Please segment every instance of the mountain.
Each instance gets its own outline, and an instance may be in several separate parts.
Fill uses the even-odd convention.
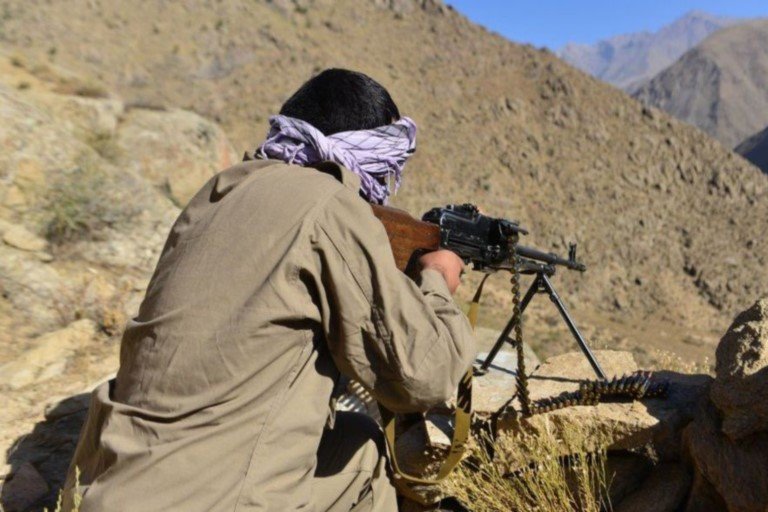
[[[177,187],[161,171],[170,167],[180,174],[198,161],[197,153],[162,145],[175,132],[171,124],[138,136],[154,114],[185,109],[219,123],[239,154],[259,144],[267,132],[267,118],[311,74],[326,67],[341,66],[363,71],[380,80],[390,91],[402,110],[419,124],[418,151],[406,169],[403,187],[393,203],[417,214],[439,204],[474,201],[490,214],[517,218],[531,231],[524,244],[564,253],[570,241],[579,242],[579,254],[590,269],[584,274],[561,271],[556,279],[559,290],[589,334],[612,333],[604,343],[628,338],[641,351],[673,347],[683,355],[700,354],[701,339],[712,345],[736,312],[768,292],[768,239],[768,177],[705,134],[569,66],[547,51],[513,43],[483,29],[437,0],[193,1],[182,3],[146,0],[140,8],[115,0],[5,0],[0,46],[25,65],[31,77],[12,86],[33,95],[53,67],[83,77],[81,85],[64,87],[87,96],[115,98],[125,109],[86,138],[104,154],[111,155],[113,146],[123,148],[112,169],[140,175],[163,200],[181,205],[193,182]],[[2,174],[0,197],[6,202],[31,179],[28,159],[47,158],[36,167],[70,177],[56,162],[61,147],[52,139],[39,146],[19,106],[18,134],[8,131],[7,147],[35,148],[26,158],[14,156]],[[120,244],[101,244],[106,261],[71,250],[61,252],[66,268],[101,268],[110,275],[123,275],[134,263],[127,256],[120,259]],[[508,313],[508,279],[498,275],[489,282],[487,322],[497,322]],[[25,203],[4,204],[14,221],[43,236],[34,216],[46,205],[34,196]],[[215,130],[187,116],[177,132],[201,143],[215,140]],[[130,237],[119,224],[104,227],[125,243],[136,239],[145,224],[130,223]],[[8,302],[4,294],[0,307],[19,322],[31,323],[28,309]],[[163,217],[153,224],[152,243],[169,229]],[[56,133],[78,133],[66,120],[59,120]],[[142,241],[141,263],[151,267],[152,255]],[[136,199],[159,201],[154,195],[137,195]]]
[[[723,142],[727,147],[734,147],[748,137],[760,131],[768,125],[768,54],[765,50],[768,46],[768,20],[756,20],[751,22],[730,27],[716,33],[686,53],[677,61],[635,92],[635,97],[645,103],[662,109],[682,120],[694,125]]]
[[[557,52],[562,59],[580,69],[598,78],[631,92],[671,64],[683,54],[711,34],[725,27],[740,22],[737,19],[713,15],[700,11],[691,11],[675,21],[655,32],[640,32],[616,36],[593,44],[569,43]]]
[[[736,147],[735,151],[760,168],[766,173],[768,173],[768,128],[765,129],[745,140]]]

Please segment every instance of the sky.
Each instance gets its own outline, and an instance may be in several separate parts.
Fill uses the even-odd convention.
[[[549,47],[555,51],[568,42],[591,43],[616,35],[646,30],[655,31],[691,10],[701,10],[712,14],[739,17],[753,17],[768,16],[768,0],[580,0],[444,0],[473,21],[514,41]]]

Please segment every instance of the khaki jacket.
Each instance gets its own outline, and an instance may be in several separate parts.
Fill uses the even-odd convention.
[[[334,168],[337,175],[271,161],[246,161],[216,175],[198,192],[174,224],[136,318],[130,321],[122,339],[118,377],[94,390],[90,414],[74,459],[85,494],[81,511],[279,511],[312,510],[312,482],[318,445],[329,414],[329,401],[340,372],[363,383],[377,399],[395,412],[419,411],[449,398],[474,356],[472,335],[466,318],[453,301],[440,274],[424,270],[418,285],[396,269],[385,231],[359,193],[359,178],[347,170]]]

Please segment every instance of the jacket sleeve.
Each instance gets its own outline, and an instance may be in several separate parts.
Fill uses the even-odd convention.
[[[473,334],[466,317],[453,301],[442,275],[435,270],[423,270],[417,284],[397,269],[385,230],[367,203],[348,190],[341,190],[333,196],[314,223],[313,244],[319,272],[317,289],[325,335],[335,362],[342,373],[361,382],[377,400],[394,412],[422,411],[452,398],[460,379],[469,367],[475,355]]]

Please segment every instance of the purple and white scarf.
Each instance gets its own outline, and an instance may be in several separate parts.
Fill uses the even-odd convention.
[[[269,118],[270,128],[265,142],[258,147],[256,152],[260,157],[281,160],[287,163],[305,166],[324,161],[332,161],[345,167],[359,176],[361,180],[361,195],[370,202],[378,204],[386,204],[390,192],[389,181],[393,176],[395,181],[394,192],[399,187],[405,162],[415,150],[416,125],[410,118],[404,117],[392,124],[366,130],[340,132],[326,136],[310,124],[302,120],[281,115],[276,115]]]

